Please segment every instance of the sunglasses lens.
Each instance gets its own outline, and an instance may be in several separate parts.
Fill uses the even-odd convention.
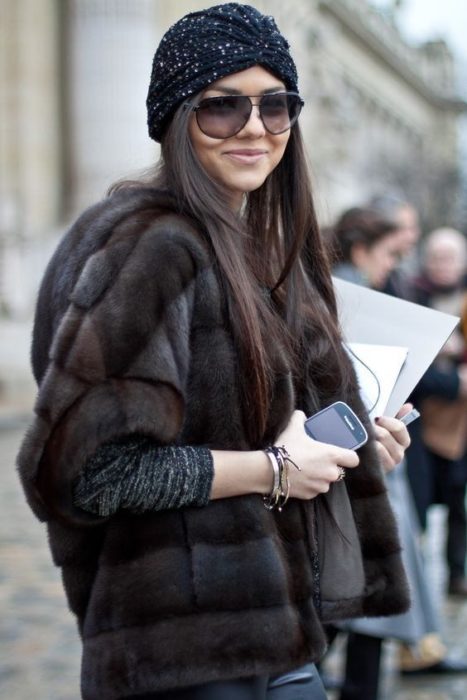
[[[240,132],[248,122],[253,108],[250,97],[241,95],[207,98],[201,101],[196,109],[196,118],[200,130],[209,137],[221,139],[228,138]],[[262,96],[259,103],[260,115],[266,130],[272,134],[280,134],[291,128],[298,118],[303,103],[300,97],[292,93],[276,93]]]
[[[201,101],[197,108],[196,115],[199,128],[208,136],[215,138],[227,138],[237,133],[244,127],[248,120],[252,109],[251,103],[249,98],[245,96],[221,96],[223,97],[208,98]]]
[[[260,112],[265,128],[272,134],[279,134],[289,129],[296,122],[301,110],[302,102],[298,95],[283,93],[281,94],[273,94],[262,97],[260,104]]]

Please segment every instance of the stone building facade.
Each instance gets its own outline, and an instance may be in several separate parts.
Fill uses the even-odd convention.
[[[159,39],[168,26],[185,12],[207,6],[206,0],[0,0],[0,298],[4,313],[28,315],[43,267],[61,230],[82,208],[104,195],[109,183],[150,166],[157,157],[157,147],[146,136],[144,104],[152,56]],[[291,44],[299,67],[302,93],[307,105],[300,118],[309,154],[321,219],[326,223],[343,207],[364,201],[376,191],[398,188],[422,206],[434,206],[432,188],[446,200],[430,217],[445,216],[445,223],[455,223],[457,201],[454,186],[458,169],[457,123],[465,104],[455,95],[453,58],[443,42],[415,48],[405,44],[394,22],[377,12],[367,0],[255,0],[256,7],[273,15]]]
[[[393,19],[370,8],[367,0],[321,0],[314,3],[316,12],[304,73],[310,77],[305,89],[310,93],[311,121],[309,147],[318,183],[332,218],[341,207],[363,201],[373,194],[389,190],[403,194],[417,203],[427,224],[450,221],[455,224],[460,202],[454,185],[459,167],[458,132],[459,116],[467,106],[456,94],[454,60],[445,42],[431,42],[415,48],[404,41]]]

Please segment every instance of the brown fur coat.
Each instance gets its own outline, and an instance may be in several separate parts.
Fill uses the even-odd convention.
[[[326,643],[321,621],[353,616],[398,613],[408,605],[397,535],[373,443],[361,450],[361,463],[338,488],[348,488],[360,545],[354,555],[364,563],[365,587],[358,595],[350,591],[322,599],[320,612],[316,608],[318,578],[310,552],[315,546],[313,503],[291,500],[281,514],[267,512],[259,495],[214,501],[206,507],[137,515],[124,512],[103,520],[77,510],[72,501],[72,486],[87,457],[106,441],[131,433],[146,434],[161,444],[201,444],[220,449],[247,449],[240,399],[241,372],[229,325],[224,297],[206,245],[190,222],[174,213],[167,198],[151,188],[120,192],[86,212],[65,236],[47,269],[38,300],[33,347],[33,366],[40,386],[35,417],[19,456],[19,469],[26,495],[36,515],[47,522],[54,563],[61,568],[70,607],[78,619],[83,641],[82,693],[85,700],[108,700],[215,680],[285,671],[322,655]],[[290,374],[286,369],[277,378],[265,441],[272,439],[286,424],[297,402]],[[307,392],[316,406],[322,402],[310,376]],[[352,396],[338,396],[361,411],[356,390]]]

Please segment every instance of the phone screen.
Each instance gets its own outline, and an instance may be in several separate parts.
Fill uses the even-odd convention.
[[[306,420],[305,425],[306,432],[314,439],[319,441],[354,450],[366,443],[368,436],[364,427],[358,418],[349,406],[342,402],[337,402],[317,413]]]

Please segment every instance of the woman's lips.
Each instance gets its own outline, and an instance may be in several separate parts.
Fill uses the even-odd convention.
[[[227,156],[231,159],[239,163],[251,165],[256,163],[260,160],[266,155],[266,151],[262,150],[238,149],[227,151],[223,154]]]

